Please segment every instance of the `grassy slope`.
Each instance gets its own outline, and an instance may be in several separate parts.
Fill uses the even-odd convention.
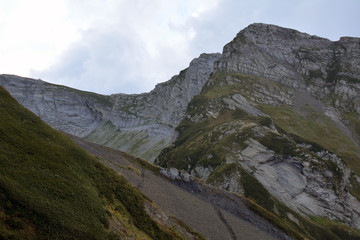
[[[335,153],[346,161],[349,166],[356,174],[360,175],[360,160],[359,162],[360,151],[352,141],[352,140],[343,133],[341,131],[332,120],[325,115],[314,111],[309,107],[303,110],[308,113],[305,117],[295,113],[294,110],[289,107],[283,106],[274,107],[269,105],[264,105],[259,108],[267,114],[272,117],[275,124],[276,124],[288,133],[299,136],[304,139],[318,144],[330,151]]]
[[[138,239],[182,239],[180,235],[170,229],[159,225],[150,218],[145,211],[144,206],[145,197],[122,177],[105,167],[83,150],[74,144],[70,139],[49,127],[33,114],[17,103],[4,88],[0,87],[0,238],[11,239],[116,239],[127,236],[132,236]],[[118,229],[117,236],[108,229],[115,218],[123,227]]]
[[[250,207],[281,228],[287,233],[297,239],[360,239],[360,233],[341,224],[322,219],[308,219],[301,216],[287,207],[270,195],[268,191],[249,173],[237,164],[225,164],[225,157],[229,148],[243,149],[247,146],[246,141],[249,137],[256,139],[264,145],[278,153],[289,154],[297,154],[293,151],[296,146],[285,138],[270,133],[264,137],[258,136],[252,129],[253,125],[262,126],[269,126],[269,119],[265,117],[252,117],[239,110],[233,111],[223,110],[216,119],[208,118],[197,123],[193,123],[186,119],[178,126],[179,135],[173,147],[164,150],[158,158],[158,163],[163,166],[170,166],[190,170],[199,165],[209,166],[215,169],[206,182],[211,183],[231,174],[236,171],[240,173],[239,184],[243,187],[245,197],[248,201]],[[195,97],[188,106],[188,113],[192,115],[204,114],[209,107],[209,102],[213,99],[220,98],[232,93],[240,93],[247,97],[246,93],[251,92],[254,82],[264,81],[267,87],[276,90],[278,84],[241,74],[228,74],[243,80],[241,84],[229,86],[221,83],[228,75],[222,72],[215,74],[201,94]],[[300,123],[308,124],[306,131],[314,126],[323,127],[319,122],[318,126],[313,120],[295,121],[291,117],[287,123],[296,125]],[[225,129],[229,126],[238,127],[243,126],[249,124],[240,130],[227,135],[213,129]],[[336,132],[336,139],[317,139],[327,146],[344,137]],[[279,112],[279,118],[275,117],[275,123],[279,122],[280,116],[287,116]],[[337,131],[330,128],[335,126],[330,125],[328,131]],[[292,220],[290,216],[296,217],[297,222]],[[265,111],[273,117],[270,111]],[[316,132],[309,132],[309,134],[316,134]],[[213,157],[208,158],[209,154]],[[245,80],[249,82],[244,84]],[[304,126],[298,126],[299,129]],[[316,137],[319,135],[311,135]]]
[[[159,138],[158,142],[155,142],[154,138],[150,139],[150,136],[144,131],[138,131],[122,132],[114,125],[110,121],[106,121],[108,122],[103,123],[100,127],[92,132],[88,135],[84,137],[85,140],[106,146],[116,149],[120,149],[129,153],[132,155],[146,159],[150,161],[154,159],[158,154],[161,150],[170,144],[169,142]]]

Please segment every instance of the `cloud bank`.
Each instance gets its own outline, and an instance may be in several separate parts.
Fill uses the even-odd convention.
[[[176,0],[172,1],[160,0],[147,1],[143,0],[79,0],[75,1],[65,0],[52,1],[42,0],[14,0],[5,2],[0,11],[0,73],[10,73],[28,76],[84,90],[106,94],[117,93],[138,93],[150,91],[158,83],[169,79],[187,66],[191,60],[204,52],[221,52],[223,46],[234,38],[237,32],[254,22],[263,22],[287,27],[334,40],[338,40],[340,36],[360,36],[360,29],[357,25],[360,21],[360,1],[356,0],[329,1],[325,0],[306,0],[294,1],[276,0],[272,1],[264,0]]]
[[[81,34],[81,38],[76,42],[70,45],[68,49],[58,58],[56,62],[47,69],[39,71],[32,71],[32,76],[83,89],[107,94],[120,92],[131,93],[138,93],[151,90],[156,83],[167,80],[186,67],[194,56],[189,45],[196,32],[188,23],[195,15],[199,16],[204,12],[216,7],[218,1],[199,1],[195,4],[190,1],[179,1],[173,2],[162,0],[155,0],[148,3],[144,1],[104,1],[91,0],[90,9],[82,9],[80,4],[73,7],[72,11],[76,12],[78,16],[82,16],[76,21],[80,21],[92,12],[93,14],[90,25]]]

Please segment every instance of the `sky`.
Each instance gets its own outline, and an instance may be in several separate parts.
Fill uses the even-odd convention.
[[[166,81],[187,67],[191,60],[203,53],[221,52],[224,45],[232,40],[238,32],[252,23],[259,22],[277,25],[290,28],[336,41],[342,36],[360,37],[360,0],[150,0],[6,0],[0,0],[0,74],[11,74],[38,79],[79,89],[103,94],[124,93],[139,93],[151,91],[157,83]]]

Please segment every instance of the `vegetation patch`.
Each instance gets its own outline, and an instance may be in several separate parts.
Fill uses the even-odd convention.
[[[274,202],[273,198],[270,194],[258,180],[253,176],[249,173],[243,169],[242,168],[241,175],[241,185],[243,186],[244,192],[245,197],[252,199],[264,208],[270,210],[268,211],[273,211],[274,207]]]
[[[323,114],[313,111],[309,107],[308,109],[304,108],[303,110],[307,112],[306,116],[302,116],[295,113],[290,107],[280,106],[261,105],[260,107],[262,111],[271,116],[275,124],[292,136],[296,135],[298,141],[302,141],[312,143],[317,143],[312,146],[328,150],[336,154],[346,161],[347,165],[357,174],[360,175],[360,167],[359,160],[360,152],[351,139],[342,132],[333,121]]]
[[[177,218],[172,217],[173,221],[174,219],[178,225],[185,229],[186,229],[187,232],[192,234],[195,238],[193,239],[198,240],[206,240],[206,237],[199,233],[193,230],[192,228],[187,225],[181,220]]]
[[[352,172],[349,179],[351,186],[350,192],[353,196],[357,198],[358,201],[360,201],[360,183],[357,181],[355,173]]]
[[[239,165],[235,163],[230,163],[232,164],[223,164],[214,170],[211,174],[206,181],[206,183],[211,184],[213,184],[217,182],[223,182],[223,178],[231,176],[232,173],[236,172],[240,172],[240,167]],[[241,182],[238,183],[241,184]]]
[[[353,130],[353,135],[360,143],[360,120],[359,115],[354,112],[350,112],[352,113],[342,113],[343,117],[344,116],[348,123],[347,125]]]
[[[319,69],[315,70],[309,70],[309,78],[322,78],[323,76],[323,74],[321,70]]]
[[[260,143],[276,153],[282,155],[296,156],[299,154],[296,150],[296,145],[284,136],[273,133],[269,132],[271,133],[267,133],[264,137],[258,138],[258,140]]]
[[[336,53],[335,48],[333,51],[333,58],[331,63],[327,70],[327,74],[326,81],[329,83],[336,83],[338,80],[338,75],[341,70],[340,60]]]
[[[286,206],[277,200],[274,200],[274,205],[279,212],[279,214],[277,214],[264,207],[260,205],[255,201],[248,198],[243,198],[248,206],[250,208],[275,225],[281,229],[290,236],[295,239],[302,240],[306,239],[315,240],[325,240],[360,239],[360,232],[352,228],[346,226],[342,224],[323,218],[314,217],[308,218],[302,216],[290,209]],[[295,217],[296,221],[291,220]],[[289,218],[291,213],[292,218]]]

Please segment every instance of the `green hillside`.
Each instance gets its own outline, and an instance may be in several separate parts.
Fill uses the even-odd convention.
[[[77,146],[66,136],[54,130],[29,111],[17,103],[4,88],[0,87],[0,239],[125,239],[129,238],[134,239],[184,239],[180,234],[168,227],[161,226],[150,218],[144,208],[145,197],[136,189],[129,184],[126,179],[107,168],[86,152]]]

